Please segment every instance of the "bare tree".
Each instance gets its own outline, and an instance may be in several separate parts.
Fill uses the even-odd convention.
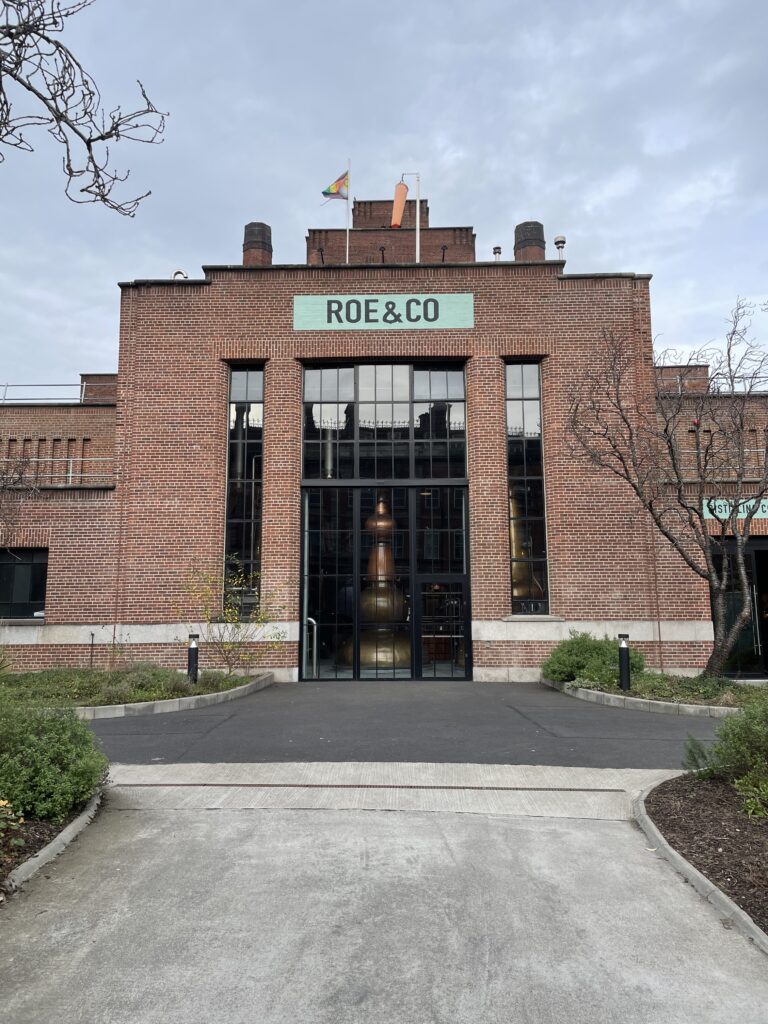
[[[746,557],[753,521],[768,493],[768,354],[749,336],[754,305],[739,298],[731,312],[723,345],[693,352],[681,363],[674,352],[662,353],[650,368],[627,337],[605,332],[592,363],[577,382],[569,413],[574,454],[626,481],[658,529],[696,575],[707,582],[712,610],[714,645],[704,674],[720,676],[742,630],[754,613]],[[728,598],[735,593],[735,616],[729,621]]]
[[[0,459],[0,544],[7,544],[11,533],[18,523],[22,506],[27,499],[37,493],[38,489],[35,469],[30,459],[23,457]]]
[[[139,204],[150,192],[124,202],[112,197],[113,189],[128,179],[129,171],[119,173],[110,163],[110,144],[126,139],[147,143],[160,143],[167,115],[159,111],[149,99],[140,81],[141,105],[135,110],[125,114],[119,106],[106,113],[97,85],[68,47],[53,37],[65,30],[67,20],[92,4],[94,0],[78,0],[67,4],[57,0],[0,0],[0,144],[29,152],[33,149],[27,137],[30,129],[43,128],[63,147],[63,170],[67,181],[65,192],[70,199],[79,203],[99,203],[126,216],[133,216]],[[24,100],[28,103],[21,113],[15,112]],[[5,158],[0,147],[0,163]]]

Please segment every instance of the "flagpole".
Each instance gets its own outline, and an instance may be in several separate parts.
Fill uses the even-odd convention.
[[[420,173],[416,173],[417,190],[416,211],[416,233],[415,237],[416,241],[416,246],[415,261],[418,265],[420,261],[420,181]]]
[[[349,265],[350,235],[350,193],[351,171],[351,161],[348,157],[347,186],[347,193],[346,224],[346,264]]]

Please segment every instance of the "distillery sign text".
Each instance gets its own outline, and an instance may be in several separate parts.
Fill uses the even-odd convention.
[[[431,329],[465,329],[474,327],[474,294],[384,294],[380,295],[308,295],[294,296],[293,321],[294,330],[408,330]]]

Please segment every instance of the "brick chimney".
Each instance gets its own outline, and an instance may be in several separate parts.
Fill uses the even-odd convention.
[[[531,262],[543,261],[546,259],[545,252],[545,243],[543,226],[540,222],[530,221],[518,224],[515,229],[514,257],[516,261]]]
[[[252,222],[245,225],[243,251],[243,266],[266,266],[272,264],[272,256],[271,229],[269,225],[261,222]]]

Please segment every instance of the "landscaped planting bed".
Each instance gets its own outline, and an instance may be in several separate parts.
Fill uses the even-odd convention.
[[[8,874],[49,842],[88,802],[105,778],[108,764],[92,733],[71,709],[41,708],[12,704],[0,694],[0,888]]]
[[[717,779],[699,779],[693,776],[681,776],[657,786],[645,801],[646,811],[670,845],[745,911],[763,931],[768,931],[768,817],[750,817],[743,811],[743,800],[730,783]]]
[[[225,691],[250,682],[249,678],[208,670],[201,672],[197,684],[192,684],[183,672],[151,665],[139,664],[112,670],[58,668],[35,672],[3,674],[0,678],[0,698],[14,705],[38,705],[63,707],[112,705],[161,700]]]

